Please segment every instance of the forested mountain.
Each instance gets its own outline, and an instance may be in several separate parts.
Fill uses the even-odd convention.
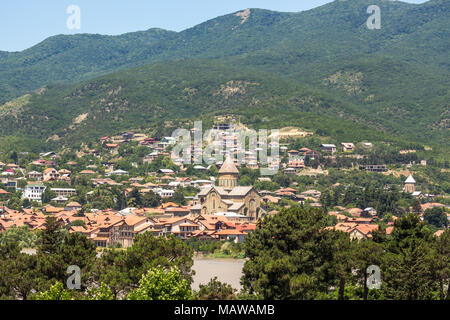
[[[263,120],[275,125],[295,124],[350,138],[362,134],[360,130],[352,131],[353,125],[376,136],[399,136],[407,140],[449,144],[449,94],[450,0],[434,0],[418,5],[386,0],[339,0],[311,10],[297,13],[283,13],[257,9],[250,9],[216,18],[179,33],[156,29],[117,36],[86,35],[62,36],[53,37],[23,52],[11,53],[0,52],[0,101],[6,101],[42,87],[46,88],[0,106],[0,135],[43,142],[49,138],[60,142],[75,142],[117,130],[147,126],[169,120],[199,116],[207,117],[217,113],[231,111],[245,116],[250,123],[257,125]],[[381,8],[381,30],[369,30],[365,24],[368,18],[367,7],[375,4]],[[239,93],[227,97],[226,91]]]
[[[183,125],[185,120],[201,118],[207,122],[215,114],[233,113],[242,115],[241,121],[255,126],[262,125],[276,128],[290,124],[312,129],[322,128],[349,138],[355,138],[356,130],[352,132],[351,119],[361,122],[360,129],[368,135],[382,136],[382,133],[364,129],[363,116],[356,107],[315,91],[289,79],[262,72],[235,68],[206,60],[158,63],[112,74],[73,86],[53,85],[38,93],[21,97],[0,110],[0,136],[6,136],[13,132],[18,136],[37,138],[43,142],[47,141],[76,142],[96,138],[100,135],[114,134],[122,130],[153,127],[168,134],[178,125]],[[334,118],[336,113],[341,113],[342,122],[338,127]],[[168,120],[173,126],[164,125]]]
[[[131,33],[118,36],[107,36],[95,34],[60,35],[51,37],[25,51],[0,54],[0,101],[4,101],[19,94],[27,92],[55,82],[66,83],[74,83],[82,79],[87,79],[116,70],[125,65],[132,65],[138,61],[134,58],[143,48],[169,38],[176,33],[159,29],[151,29],[147,31]]]

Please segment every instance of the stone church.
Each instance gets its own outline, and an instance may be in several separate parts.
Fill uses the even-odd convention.
[[[191,213],[195,214],[210,215],[218,213],[230,212],[246,216],[253,220],[259,219],[263,213],[263,210],[260,206],[261,202],[261,198],[257,191],[251,186],[238,186],[239,172],[231,158],[227,158],[224,162],[219,171],[218,185],[206,188],[200,191],[197,195],[195,204],[191,209]]]
[[[404,185],[404,191],[410,193],[414,193],[416,190],[416,182],[412,175],[409,175],[407,179],[405,180]]]

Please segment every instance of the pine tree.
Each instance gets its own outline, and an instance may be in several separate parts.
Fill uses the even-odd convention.
[[[41,242],[39,248],[39,252],[52,254],[57,252],[59,246],[62,242],[63,236],[62,232],[62,227],[61,225],[54,216],[47,216],[45,222],[44,227],[45,227],[42,233],[41,238]]]

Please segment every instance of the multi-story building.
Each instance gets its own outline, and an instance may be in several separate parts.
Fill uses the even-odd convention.
[[[43,174],[40,172],[36,171],[32,171],[27,174],[28,179],[34,180],[37,181],[42,181],[43,179]]]
[[[359,169],[364,169],[365,171],[376,172],[383,172],[387,171],[387,166],[385,165],[367,165],[363,166]]]
[[[42,184],[29,184],[24,188],[22,197],[32,201],[41,201],[42,199],[42,195],[44,192],[46,188],[46,186]]]
[[[57,180],[60,176],[59,172],[56,169],[52,168],[48,168],[44,170],[43,177],[44,181]]]
[[[106,223],[98,227],[93,229],[87,234],[89,238],[95,242],[97,246],[104,247],[118,245],[125,248],[130,247],[134,242],[135,235],[151,230],[156,221],[148,217],[136,216],[130,216],[128,217],[114,217],[110,223]]]
[[[68,188],[51,188],[51,192],[52,190],[58,197],[62,197],[69,198],[75,195],[76,195],[76,189]]]

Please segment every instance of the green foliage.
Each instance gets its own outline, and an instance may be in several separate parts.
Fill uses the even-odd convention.
[[[89,289],[87,293],[87,300],[114,300],[114,296],[111,290],[106,284],[102,283],[101,283],[99,287]]]
[[[46,223],[46,229],[43,230],[37,253],[31,255],[20,252],[20,242],[14,237],[3,234],[0,243],[0,297],[7,297],[13,299],[27,299],[32,298],[33,292],[40,292],[36,299],[68,299],[107,300],[124,298],[133,289],[138,288],[138,283],[148,271],[153,268],[169,269],[176,268],[177,274],[184,279],[179,283],[190,285],[192,277],[193,251],[180,240],[172,237],[167,238],[155,238],[150,232],[137,236],[132,247],[126,250],[118,249],[106,249],[98,258],[95,244],[83,235],[78,233],[67,234],[54,217],[48,217]],[[81,268],[81,291],[66,291],[61,285],[67,278],[66,270],[69,265],[75,265]]]
[[[186,200],[183,193],[182,189],[178,188],[174,193],[172,197],[168,200],[177,204],[182,205],[186,205]]]
[[[162,267],[151,268],[146,274],[144,274],[139,282],[139,287],[130,292],[127,297],[128,300],[188,300],[192,298],[192,294],[189,282],[183,278],[181,272],[177,267],[173,267],[168,270]]]
[[[330,170],[330,175],[319,179],[319,184],[324,186],[332,184],[339,181],[340,185],[333,188],[328,188],[322,193],[321,202],[325,208],[330,208],[337,206],[355,206],[362,209],[372,207],[376,210],[379,217],[383,217],[386,213],[390,213],[400,215],[409,209],[409,204],[413,202],[410,194],[406,194],[400,191],[398,187],[394,186],[388,189],[384,188],[386,184],[398,183],[402,180],[391,177],[372,173],[361,173],[355,172],[351,174],[344,175],[344,173]]]
[[[43,253],[53,254],[57,252],[58,248],[61,243],[64,236],[62,232],[62,226],[57,220],[54,216],[47,216],[45,222],[44,229],[41,235],[41,241],[39,247],[39,251]]]
[[[229,284],[223,283],[217,280],[217,277],[213,277],[206,285],[199,284],[199,290],[194,292],[195,300],[235,300],[236,298],[235,292],[236,290],[232,288]]]
[[[359,242],[352,242],[353,260],[353,266],[356,267],[356,283],[363,285],[362,299],[366,300],[370,299],[371,291],[367,286],[367,279],[368,275],[366,271],[369,266],[374,265],[380,266],[383,253],[383,246],[375,241],[363,241]]]
[[[10,253],[0,259],[0,268],[2,271],[0,274],[0,296],[4,295],[9,297],[12,299],[21,299],[26,300],[30,298],[32,291],[40,285],[42,280],[42,275],[40,274],[38,265],[39,263],[37,257],[15,251],[8,251],[12,248],[5,250]]]
[[[438,228],[445,227],[449,226],[448,225],[447,210],[443,207],[433,207],[435,208],[430,208],[425,211],[424,214],[424,220],[428,222],[427,223],[432,225]]]
[[[8,243],[13,243],[17,244],[19,248],[23,249],[24,248],[35,248],[39,240],[39,233],[36,231],[32,231],[26,226],[18,227],[14,226],[3,232],[0,232],[0,245]]]
[[[173,32],[157,29],[151,29],[147,31],[130,33],[115,37],[82,34],[71,36],[60,35],[49,38],[27,51],[19,53],[13,53],[0,57],[0,63],[2,67],[1,80],[10,78],[7,85],[2,82],[2,95],[0,101],[4,101],[5,97],[12,97],[22,93],[36,89],[53,82],[70,82],[88,78],[121,68],[121,66],[130,65],[129,60],[133,61],[131,65],[144,57],[136,54],[145,46],[149,46],[162,40],[170,38]],[[17,68],[25,68],[29,74],[26,78],[18,72]],[[53,66],[50,70],[49,65]]]
[[[232,241],[228,241],[208,240],[200,240],[196,238],[191,238],[186,241],[186,244],[190,247],[196,252],[201,253],[206,256],[216,258],[231,258],[240,259],[244,258],[244,252],[243,247],[241,243],[236,243]]]
[[[147,207],[154,208],[159,206],[160,204],[161,206],[161,197],[157,194],[152,191],[153,190],[148,190],[150,191],[142,195],[142,203],[143,207]]]
[[[193,251],[184,244],[182,240],[176,239],[172,236],[167,238],[155,237],[149,232],[138,235],[135,238],[135,243],[127,251],[127,255],[131,265],[131,267],[129,271],[131,278],[137,282],[146,271],[153,267],[160,266],[168,267],[176,265],[179,268],[183,276],[191,282],[191,268],[193,264],[192,255],[193,257]]]
[[[435,273],[436,281],[438,282],[439,290],[439,294],[440,300],[450,299],[450,240],[450,231],[448,228],[434,243],[434,254],[435,258],[433,262],[433,269]],[[445,285],[447,285],[447,292],[445,292]]]
[[[62,257],[63,263],[67,266],[73,265],[77,265],[81,269],[83,282],[83,275],[87,274],[89,270],[95,262],[95,258],[97,253],[95,243],[84,235],[77,233],[70,233],[65,236],[62,242],[59,246],[57,252],[58,256]]]
[[[125,250],[115,249],[109,249],[104,251],[99,261],[94,265],[90,274],[97,283],[104,283],[110,288],[112,293],[116,299],[126,296],[130,290],[136,288],[138,283],[148,270],[161,267],[167,269],[174,267],[179,269],[183,277],[189,284],[192,280],[192,273],[191,268],[193,264],[193,250],[180,240],[173,237],[165,238],[155,237],[149,232],[136,236],[133,246]]]
[[[345,233],[325,230],[326,220],[324,214],[320,210],[292,208],[283,210],[275,216],[264,218],[258,229],[247,238],[244,245],[249,260],[245,263],[243,281],[245,291],[265,299],[346,299],[365,300],[382,299],[409,300],[448,299],[447,287],[450,282],[450,275],[448,265],[449,257],[449,231],[447,230],[439,237],[433,237],[432,232],[426,223],[421,221],[413,214],[408,214],[396,220],[392,234],[387,237],[382,231],[374,233],[371,239],[350,241],[349,235]],[[369,289],[367,285],[368,275],[365,270],[373,264],[381,267],[381,290]]]
[[[94,267],[91,275],[97,282],[106,284],[112,292],[114,299],[118,299],[126,293],[132,285],[133,283],[128,272],[127,253],[126,251],[114,249],[110,249],[102,252],[101,258]]]
[[[197,238],[191,238],[186,241],[186,242],[195,252],[208,253],[212,253],[219,249],[220,249],[221,245],[222,245],[220,241],[212,240],[200,240]]]
[[[280,185],[278,183],[271,181],[256,181],[254,185],[255,189],[256,189],[260,191],[265,190],[270,191],[274,191],[280,189]]]
[[[69,226],[81,226],[85,227],[85,222],[82,220],[75,220],[69,224],[71,225]]]
[[[42,195],[42,202],[43,204],[47,204],[51,202],[51,199],[56,198],[57,194],[53,191],[47,186],[43,194]]]
[[[318,292],[326,292],[333,279],[328,275],[332,273],[333,257],[333,233],[321,231],[327,224],[326,214],[316,209],[307,209],[293,208],[283,210],[273,217],[266,217],[259,224],[259,228],[248,236],[244,244],[245,253],[249,260],[245,263],[243,271],[244,275],[243,280],[244,288],[261,296],[265,299],[314,299]]]
[[[73,300],[72,293],[68,290],[64,289],[64,286],[62,282],[56,282],[55,284],[51,286],[49,290],[42,292],[38,294],[33,298],[36,300]]]
[[[420,300],[433,298],[433,293],[436,289],[436,282],[434,281],[433,270],[432,236],[430,231],[426,228],[426,224],[420,222],[418,218],[414,215],[410,214],[401,219],[396,220],[392,236],[392,240],[387,243],[387,251],[383,257],[382,266],[383,273],[382,286],[383,294],[387,299],[404,300]]]

